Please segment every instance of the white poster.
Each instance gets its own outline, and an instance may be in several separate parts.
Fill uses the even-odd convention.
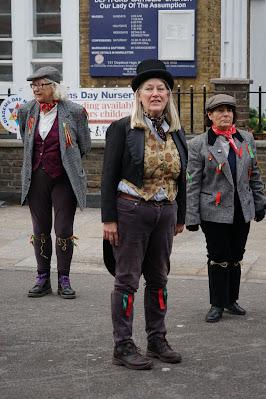
[[[170,11],[159,11],[158,47],[158,56],[160,60],[191,61],[195,60],[195,10],[172,10]]]
[[[88,114],[89,127],[91,132],[91,139],[105,139],[105,134],[108,127],[113,121],[120,119],[131,114],[134,94],[131,88],[81,88],[79,89],[68,89],[68,95],[69,99],[82,105],[86,110]]]

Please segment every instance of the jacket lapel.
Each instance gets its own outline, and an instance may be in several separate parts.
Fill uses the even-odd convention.
[[[58,109],[58,117],[59,135],[60,147],[62,160],[64,156],[66,151],[66,129],[70,129],[69,115],[69,111],[64,102],[65,101],[59,101],[57,111]]]
[[[238,183],[240,179],[243,172],[243,169],[246,159],[250,156],[246,147],[246,143],[243,139],[242,141],[236,140],[236,144],[241,153],[241,157],[240,158],[237,154],[236,156],[237,174],[237,183]]]
[[[219,140],[215,140],[213,144],[212,144],[211,140],[208,140],[208,144],[207,147],[209,152],[217,162],[217,166],[218,168],[220,164],[221,166],[222,164],[221,171],[227,179],[231,185],[235,185],[234,184],[230,167],[228,160],[220,143]]]
[[[181,167],[183,171],[186,169],[187,152],[187,148],[186,143],[182,136],[182,133],[178,134],[178,132],[173,132],[172,135],[172,137],[178,150],[181,162]]]
[[[132,159],[136,165],[143,164],[144,158],[145,133],[143,129],[137,128],[131,129],[129,125],[127,128],[127,141],[130,154],[132,158]]]
[[[40,108],[38,102],[34,102],[28,114],[28,116],[26,122],[26,133],[28,137],[29,146],[31,154],[32,154],[34,141],[34,136],[36,127],[39,120],[39,114]]]

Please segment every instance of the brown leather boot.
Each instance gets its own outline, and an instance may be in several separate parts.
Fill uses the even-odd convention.
[[[147,353],[146,353],[148,357],[152,357],[160,359],[162,362],[169,363],[179,363],[183,360],[182,359],[181,355],[173,350],[167,341],[164,337],[156,336],[158,337],[154,337],[148,341]]]
[[[122,343],[117,344],[114,349],[113,359],[112,364],[117,365],[124,366],[130,369],[141,370],[145,370],[153,368],[153,361],[145,357],[141,354],[136,346],[133,341],[127,341]]]

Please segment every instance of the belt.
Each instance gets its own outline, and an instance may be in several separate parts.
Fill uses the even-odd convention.
[[[148,204],[152,204],[156,206],[166,205],[167,204],[171,204],[175,202],[167,199],[160,200],[162,201],[150,200],[146,201],[145,199],[131,195],[130,194],[119,191],[118,193],[118,197],[121,198],[131,201],[135,201],[142,202]]]

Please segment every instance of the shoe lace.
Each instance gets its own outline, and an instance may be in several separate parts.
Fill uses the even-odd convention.
[[[135,345],[134,342],[130,341],[128,341],[121,345],[122,347],[122,351],[124,355],[128,355],[138,353],[139,355],[140,351],[140,348]]]
[[[59,282],[63,289],[64,288],[70,288],[70,280],[68,276],[61,276],[59,280]]]
[[[156,340],[156,344],[158,347],[160,352],[166,352],[164,351],[168,350],[172,351],[172,349],[167,340],[165,339],[167,338],[158,337]]]
[[[42,273],[44,274],[38,274],[36,277],[36,284],[39,285],[43,284],[47,278],[48,277],[46,273]]]

